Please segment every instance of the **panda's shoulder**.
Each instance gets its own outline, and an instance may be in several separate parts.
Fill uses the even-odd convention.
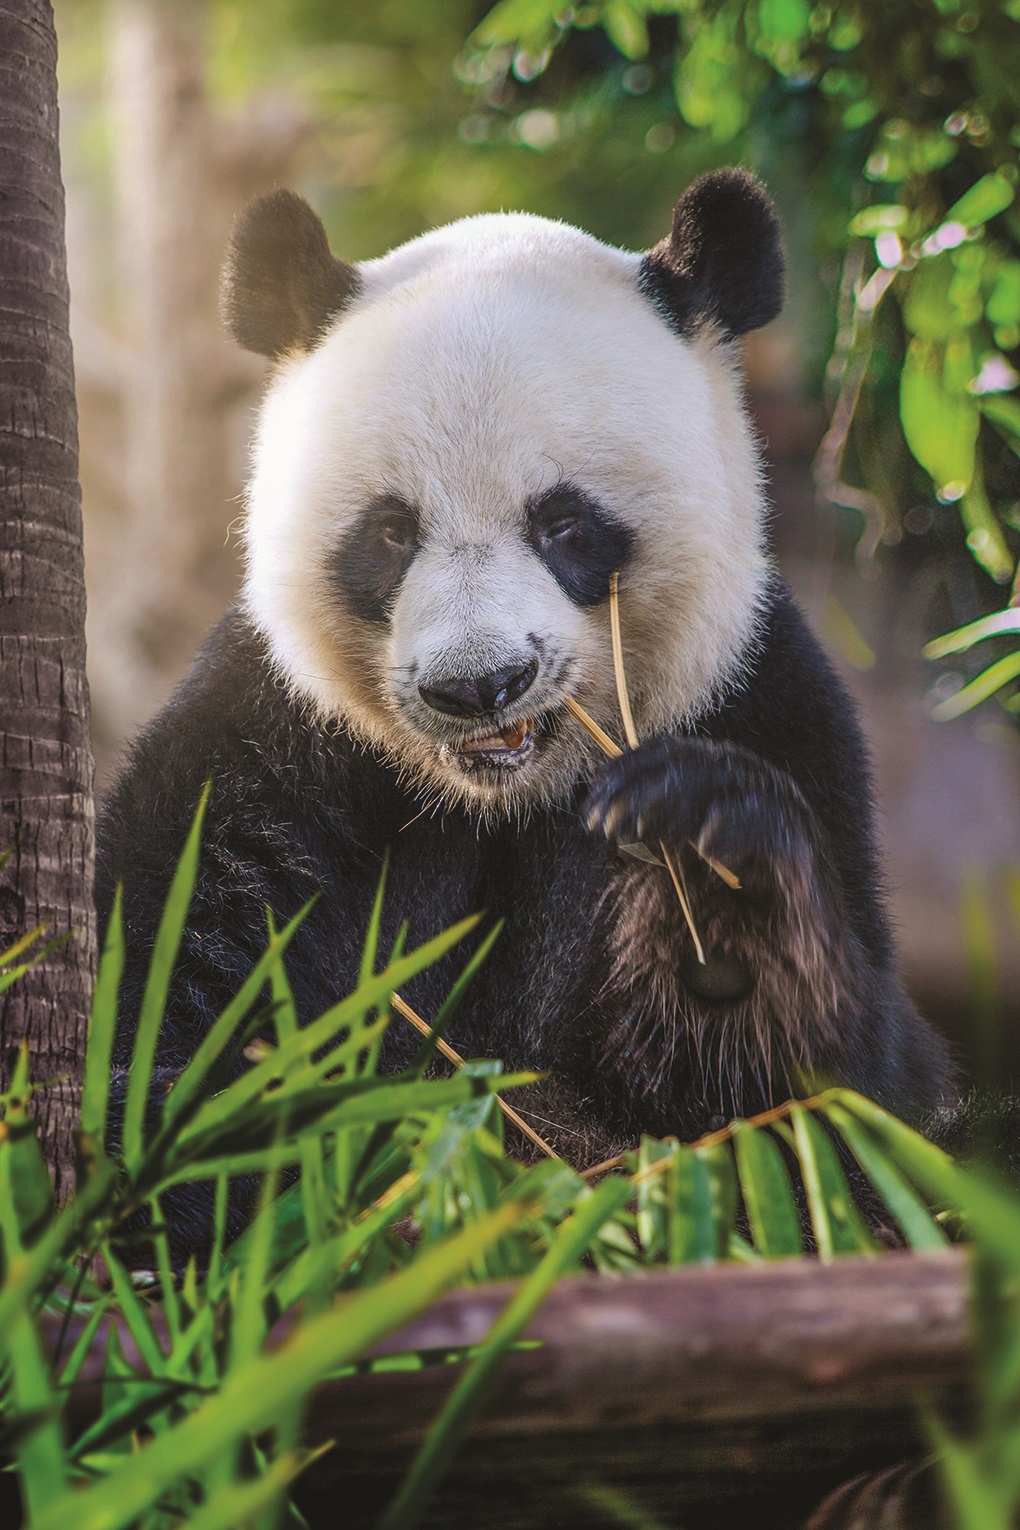
[[[326,794],[333,803],[343,803],[345,779],[356,772],[358,752],[343,733],[324,730],[275,672],[264,641],[242,610],[234,607],[214,628],[173,696],[137,738],[103,799],[96,830],[100,882],[110,882],[138,859],[137,845],[144,844],[153,863],[174,862],[207,781],[213,783],[205,838],[243,832],[246,824],[290,818],[292,802],[312,803]]]
[[[854,782],[854,792],[870,795],[870,767],[856,708],[847,688],[786,583],[773,574],[768,583],[755,632],[744,657],[743,667],[715,710],[703,721],[706,734],[743,744],[785,768],[804,784],[804,778],[834,784],[837,777]]]

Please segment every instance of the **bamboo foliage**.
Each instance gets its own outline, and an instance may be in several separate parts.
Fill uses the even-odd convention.
[[[0,1105],[0,1226],[4,1276],[0,1312],[3,1439],[19,1470],[28,1530],[198,1527],[265,1530],[289,1520],[288,1487],[313,1457],[302,1441],[303,1405],[316,1384],[374,1367],[437,1363],[434,1355],[410,1351],[374,1362],[365,1353],[416,1316],[452,1283],[515,1276],[518,1290],[483,1344],[461,1356],[462,1374],[384,1522],[385,1530],[411,1530],[486,1397],[503,1355],[522,1343],[528,1323],[556,1279],[583,1264],[610,1273],[663,1265],[878,1254],[873,1232],[855,1204],[862,1186],[906,1245],[921,1254],[944,1247],[943,1210],[963,1219],[995,1284],[1020,1267],[1020,1207],[1011,1195],[967,1170],[879,1107],[846,1089],[828,1089],[687,1143],[647,1138],[621,1160],[583,1170],[551,1156],[529,1167],[506,1156],[498,1094],[526,1086],[533,1075],[504,1073],[496,1060],[466,1060],[454,1078],[422,1077],[452,1006],[447,1002],[413,1068],[398,1076],[377,1074],[378,1046],[394,991],[473,928],[470,920],[414,951],[380,952],[381,886],[355,992],[309,1026],[299,1026],[282,960],[302,915],[279,930],[269,923],[265,953],[171,1090],[154,1126],[136,1101],[117,1142],[109,1111],[109,1073],[124,939],[118,910],[111,920],[93,1002],[78,1149],[79,1195],[58,1209],[28,1108],[33,1090],[24,1053]],[[939,1439],[962,1492],[978,1470],[1005,1527],[1015,1473],[1020,1331],[998,1303],[989,1308],[994,1430],[981,1446]],[[151,1066],[159,1019],[200,853],[201,806],[153,952],[148,1017],[135,1046],[139,1077]],[[192,1179],[212,1184],[209,1244],[202,1260],[176,1267],[169,1229],[173,1186]],[[264,1185],[249,1229],[227,1247],[228,1179],[258,1173]],[[75,1397],[106,1334],[100,1414],[75,1438],[69,1424]],[[207,1083],[225,1055],[250,1047],[256,1019],[260,1038],[250,1070],[213,1096]],[[136,1271],[138,1209],[148,1208],[149,1271]],[[0,957],[0,974],[17,972],[33,949],[24,944]],[[292,1312],[288,1341],[266,1347],[272,1325]],[[479,962],[473,956],[454,992],[459,997]],[[301,1171],[280,1193],[282,1174]]]

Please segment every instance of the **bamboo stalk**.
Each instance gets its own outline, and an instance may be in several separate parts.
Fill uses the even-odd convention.
[[[457,1067],[463,1067],[464,1059],[441,1037],[433,1037],[432,1028],[395,991],[392,995],[393,1008],[425,1037],[432,1038],[441,1054]],[[504,1116],[509,1120],[544,1153],[551,1158],[559,1160],[561,1156],[553,1150],[497,1093],[495,1098]]]
[[[619,705],[625,734],[629,748],[637,749],[639,742],[630,705],[624,666],[619,611],[618,584],[618,571],[610,576],[610,608],[611,638],[615,678]],[[699,963],[705,966],[705,954],[695,923],[680,869],[664,843],[660,839],[659,846],[664,861],[668,869],[686,922],[693,941]],[[586,726],[591,735],[605,748],[604,740],[613,744],[593,720],[574,702],[568,700],[568,706],[574,716]],[[605,751],[617,757],[622,752],[614,745]]]
[[[602,729],[579,703],[571,697],[565,697],[565,706],[578,723],[585,729],[608,757],[617,759],[624,752],[607,733]]]
[[[610,578],[609,600],[610,606],[611,637],[617,695],[626,738],[630,749],[638,749],[639,742],[630,705],[624,665],[619,608],[618,572],[613,572]]]

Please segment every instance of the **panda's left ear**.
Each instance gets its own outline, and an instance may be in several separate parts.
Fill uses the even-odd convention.
[[[743,169],[725,169],[705,175],[691,185],[675,205],[671,234],[645,255],[641,270],[641,288],[654,300],[681,334],[690,335],[704,322],[712,322],[728,337],[735,337],[766,324],[779,313],[783,301],[784,265],[778,220],[769,197],[757,179]]]
[[[280,188],[252,201],[235,221],[222,272],[221,313],[227,329],[242,347],[273,358],[295,349],[310,349],[326,330],[331,319],[350,302],[361,282],[356,268],[333,258],[324,226],[310,205],[294,192]]]

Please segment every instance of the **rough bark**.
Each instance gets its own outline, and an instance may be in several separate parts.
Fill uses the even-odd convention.
[[[26,0],[0,10],[0,849],[14,845],[14,859],[0,878],[0,947],[45,921],[54,935],[71,937],[0,999],[0,1082],[5,1084],[17,1045],[27,1037],[34,1080],[59,1080],[35,1097],[35,1111],[62,1196],[72,1185],[69,1128],[76,1116],[88,1005],[95,962],[95,923],[92,902],[93,798],[84,630],[85,604],[73,367],[69,334],[63,196],[59,162],[55,35],[50,0]]]

